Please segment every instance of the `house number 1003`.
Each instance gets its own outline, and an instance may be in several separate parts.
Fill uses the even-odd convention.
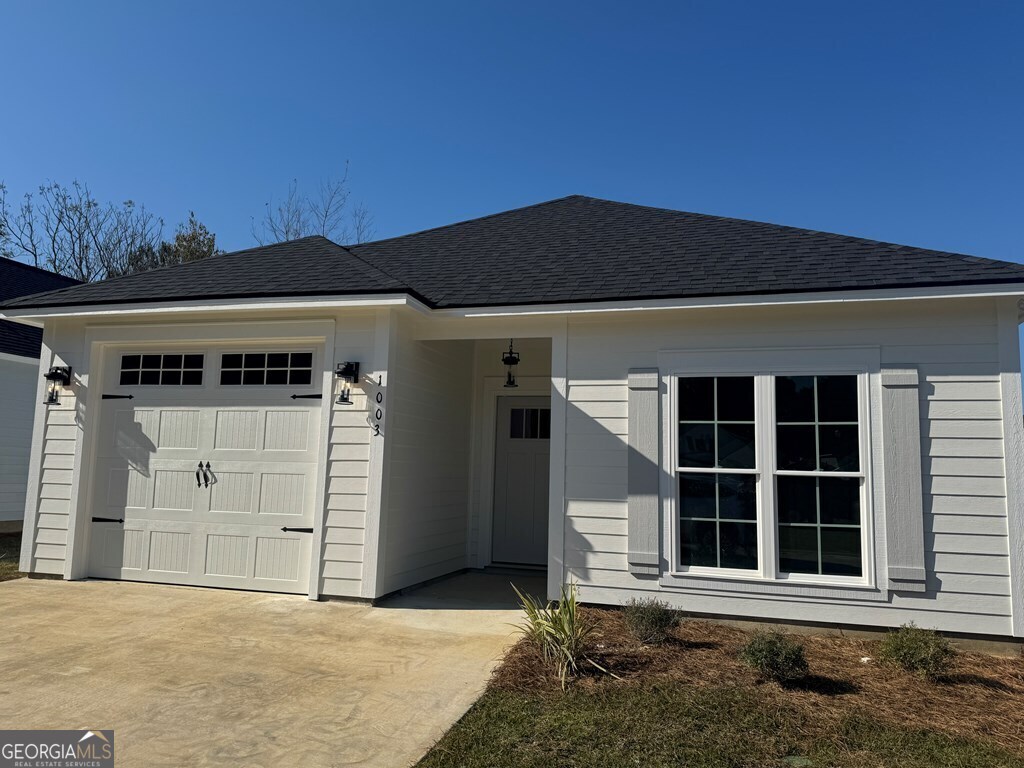
[[[375,394],[374,399],[376,404],[373,415],[373,422],[374,436],[381,435],[381,425],[384,415],[383,404],[384,400],[382,375],[378,376],[378,388]]]

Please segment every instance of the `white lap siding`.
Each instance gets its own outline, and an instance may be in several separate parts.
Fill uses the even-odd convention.
[[[328,477],[321,586],[320,593],[330,596],[356,597],[361,595],[366,531],[366,516],[371,436],[371,408],[376,391],[377,375],[385,372],[387,361],[374,359],[377,347],[374,315],[340,315],[336,322],[334,362],[360,361],[361,382],[353,386],[353,405],[333,405],[328,445]]]
[[[378,596],[466,567],[467,557],[473,345],[468,341],[417,341],[411,338],[408,328],[401,326],[392,360],[387,421],[388,454],[385,478],[387,503],[382,507],[379,551],[381,576],[376,591]]]
[[[25,496],[32,432],[34,407],[40,374],[38,359],[0,354],[0,522],[22,520],[25,509]]]
[[[61,391],[59,405],[44,406],[45,386],[40,373],[33,405],[33,436],[26,492],[25,525],[23,532],[20,570],[32,573],[58,575],[65,573],[76,462],[80,459],[83,427],[88,417],[78,408],[87,386],[75,372],[83,369],[83,330],[81,325],[70,321],[52,321],[44,333],[40,367],[47,370],[53,365],[72,365],[74,383]]]
[[[967,299],[943,303],[926,301],[825,307],[701,310],[651,313],[623,320],[609,316],[574,319],[569,324],[565,548],[567,575],[579,582],[584,599],[619,604],[643,590],[690,611],[761,618],[893,626],[907,621],[951,631],[1011,635],[1011,611],[999,356],[995,302]],[[833,347],[848,345],[879,346],[883,366],[917,366],[921,376],[920,394],[927,592],[890,594],[888,602],[663,587],[630,574],[627,567],[627,371],[631,368],[657,367],[659,350]],[[884,575],[884,551],[878,551],[880,570]],[[881,477],[874,477],[876,505]],[[881,440],[880,430],[873,428],[872,440]],[[871,406],[877,422],[877,403]]]

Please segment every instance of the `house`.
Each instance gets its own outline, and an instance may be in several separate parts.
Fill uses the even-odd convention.
[[[20,530],[25,507],[25,489],[29,466],[31,437],[42,332],[37,328],[0,319],[0,447],[0,531]],[[7,258],[0,258],[0,303],[22,296],[76,285],[79,281]]]
[[[1017,331],[1024,265],[766,224],[573,196],[410,235],[347,247],[312,237],[6,302],[4,317],[43,328],[43,365],[53,380],[38,378],[21,570],[73,579],[92,577],[370,599],[462,569],[506,565],[546,570],[549,595],[573,579],[585,601],[612,604],[647,595],[699,614],[888,628],[909,621],[950,632],[1003,637],[1024,637],[1024,435]]]

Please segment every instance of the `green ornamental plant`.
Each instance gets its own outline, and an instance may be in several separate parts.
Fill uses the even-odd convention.
[[[888,634],[882,643],[879,652],[880,662],[897,667],[930,680],[934,680],[948,673],[953,659],[955,655],[955,651],[950,642],[935,631],[918,627],[911,622]]]
[[[780,632],[776,631],[757,631],[740,651],[740,659],[745,663],[759,672],[763,677],[781,683],[799,680],[808,676],[808,667],[803,646]]]
[[[602,672],[610,673],[586,655],[589,644],[589,640],[598,622],[581,614],[575,583],[562,586],[560,601],[543,603],[536,598],[519,590],[516,586],[511,585],[518,596],[526,619],[519,626],[525,637],[537,645],[545,662],[555,666],[564,692],[567,688],[569,679],[580,676],[584,664],[588,664]]]
[[[647,644],[657,644],[665,642],[680,622],[680,613],[672,608],[666,603],[655,598],[644,598],[642,599],[632,599],[623,606],[623,616],[626,624],[631,633],[641,642]]]

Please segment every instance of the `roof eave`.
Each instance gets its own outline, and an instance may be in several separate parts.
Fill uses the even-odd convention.
[[[912,288],[852,289],[832,291],[817,291],[768,294],[712,295],[668,298],[658,297],[636,297],[631,299],[477,306],[450,306],[432,310],[430,315],[450,317],[475,317],[641,311],[673,309],[758,306],[825,304],[930,299],[953,299],[1015,296],[1024,297],[1024,281],[988,284],[931,286]]]
[[[326,308],[366,308],[403,306],[421,312],[429,312],[430,308],[416,296],[401,291],[377,294],[370,293],[341,295],[307,296],[245,297],[183,301],[165,301],[29,307],[0,307],[0,318],[40,327],[46,319],[64,317],[109,317],[159,313],[176,314],[203,312],[220,312],[244,310],[269,310]]]

